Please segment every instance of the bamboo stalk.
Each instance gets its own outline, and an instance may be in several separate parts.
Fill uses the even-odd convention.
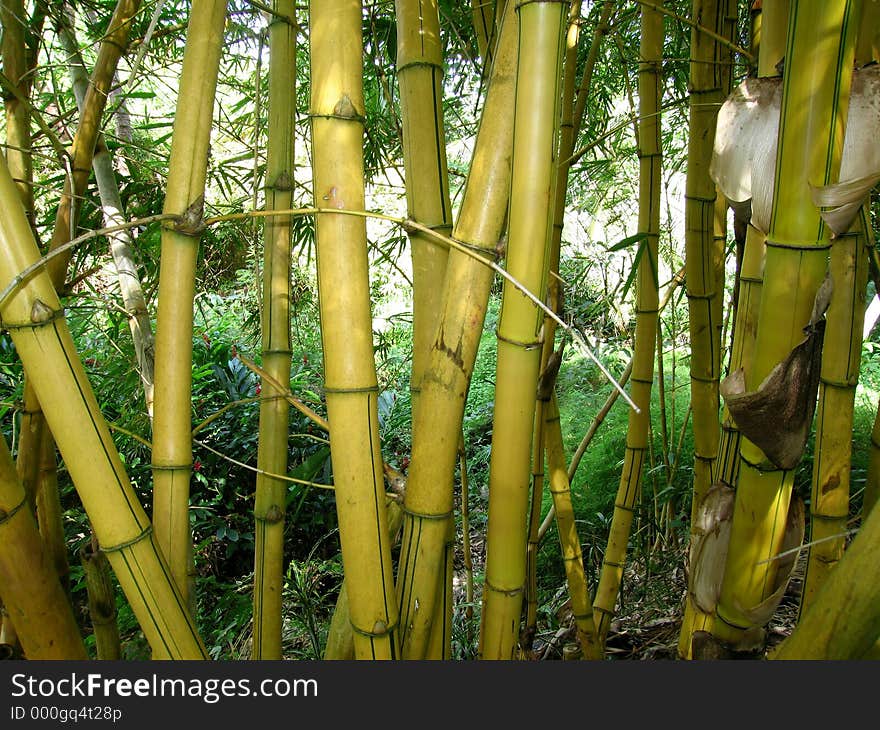
[[[855,67],[860,68],[873,62],[880,60],[880,0],[864,0],[863,17],[858,33],[855,61]]]
[[[597,637],[592,608],[592,601],[584,569],[582,552],[575,522],[569,482],[565,462],[558,406],[554,394],[548,404],[544,427],[546,432],[548,465],[550,473],[550,490],[555,508],[556,520],[576,629],[576,635],[584,659],[598,660],[602,658],[602,649]]]
[[[343,580],[328,630],[323,659],[328,660],[351,660],[355,658],[354,638],[349,613],[349,603],[347,583]],[[389,501],[387,510],[388,520],[388,533],[390,541],[394,543],[398,536],[403,522],[404,514],[396,501]]]
[[[194,0],[187,33],[174,126],[167,184],[163,212],[183,216],[180,223],[162,228],[155,345],[156,361],[161,365],[156,369],[152,451],[153,481],[153,518],[156,538],[168,561],[175,581],[186,601],[191,602],[190,570],[192,550],[189,516],[189,493],[192,459],[191,385],[193,301],[214,100],[226,12],[226,3],[209,0]]]
[[[329,212],[316,218],[318,279],[325,372],[325,388],[337,511],[356,658],[391,659],[399,657],[398,622],[387,523],[377,412],[377,384],[373,351],[365,220]],[[329,210],[364,209],[362,52],[361,3],[351,0],[310,2],[311,42],[311,101],[314,197],[316,206]]]
[[[293,0],[274,0],[272,7],[276,14],[269,27],[269,116],[266,173],[266,210],[285,209],[291,206],[293,188],[296,52],[295,6]],[[257,477],[254,513],[255,523],[254,625],[252,659],[282,659],[282,596],[284,572],[284,536],[287,483],[260,473]],[[274,379],[283,384],[289,382],[291,365],[290,310],[291,217],[273,217],[266,219],[264,231],[262,320],[263,368]],[[269,381],[263,385],[265,398],[261,400],[257,463],[260,470],[286,475],[288,466],[289,404],[279,391]]]
[[[584,64],[579,85],[575,88],[581,8],[581,2],[573,2],[569,11],[561,93],[561,110],[557,159],[553,195],[553,221],[549,251],[549,270],[553,273],[548,282],[548,301],[553,310],[561,315],[563,298],[561,281],[558,277],[562,235],[569,174],[572,162],[572,152],[582,125],[593,74],[602,40],[608,31],[609,21],[615,7],[613,2],[603,2],[593,34],[587,58]],[[524,649],[528,650],[537,625],[537,554],[542,537],[554,515],[549,514],[540,522],[541,493],[543,489],[544,448],[543,443],[544,422],[543,404],[540,400],[536,404],[532,489],[526,562],[527,570],[526,599],[526,626],[523,632]],[[540,369],[543,373],[549,362],[554,346],[556,323],[551,317],[544,317],[544,337]]]
[[[715,239],[717,200],[716,187],[709,174],[717,113],[725,95],[719,55],[723,52],[718,43],[694,29],[691,34],[690,93],[690,114],[685,205],[685,232],[686,276],[691,350],[690,369],[691,401],[693,412],[694,468],[691,519],[693,531],[700,506],[712,484],[712,471],[719,452],[720,322],[723,287],[719,286],[716,259],[717,244]],[[690,658],[691,637],[693,630],[707,630],[710,618],[693,605],[686,607],[679,649],[679,656]],[[702,24],[723,33],[724,10],[718,0],[693,0],[692,16]],[[692,602],[690,591],[686,600]]]
[[[453,481],[465,402],[479,344],[493,273],[477,259],[456,249],[450,253],[439,322],[419,395],[420,408],[413,426],[412,459],[406,485],[404,528],[397,578],[397,594],[401,610],[403,657],[410,659],[425,658],[438,588],[437,576],[445,559],[447,535],[445,521],[453,508]],[[512,97],[516,56],[516,21],[512,0],[507,5],[472,160],[470,172],[453,238],[493,259],[504,228],[510,177],[510,148],[513,118],[508,112]]]
[[[880,562],[876,558],[880,537],[880,511],[874,509],[867,517],[849,548],[817,592],[811,605],[805,612],[789,637],[779,645],[769,658],[783,660],[838,660],[868,657],[874,652],[880,629],[880,613],[876,610],[880,597]]]
[[[0,438],[0,595],[27,659],[88,659],[70,604],[58,580],[52,560],[44,551],[39,533],[5,439]]]
[[[497,35],[496,20],[496,0],[471,0],[472,21],[479,54],[483,61],[484,70],[491,68],[493,56],[493,49]]]
[[[645,235],[638,271],[635,342],[631,394],[640,411],[630,410],[625,457],[611,527],[593,607],[597,621],[597,630],[600,643],[604,645],[620,587],[635,505],[641,486],[644,457],[648,442],[650,394],[652,384],[658,308],[658,285],[657,276],[661,161],[659,103],[660,81],[660,61],[662,57],[663,18],[650,4],[642,4],[641,37],[639,79],[640,119],[638,124],[640,169],[639,231]]]
[[[453,223],[449,189],[443,125],[443,58],[438,8],[435,0],[396,0],[397,41],[397,63],[400,98],[407,205],[409,218],[434,231],[450,235]],[[409,231],[413,272],[413,359],[411,373],[412,413],[414,422],[418,417],[419,395],[423,376],[429,360],[441,307],[448,249],[417,228]],[[451,599],[452,577],[450,552],[441,577],[441,591]],[[451,614],[442,613],[443,621],[436,629],[450,637]],[[449,529],[454,539],[454,524],[451,517]],[[450,653],[441,649],[441,655]]]
[[[90,174],[96,143],[101,128],[103,113],[119,60],[127,45],[132,22],[141,4],[141,0],[118,0],[106,34],[103,38],[91,77],[76,132],[70,152],[70,169],[56,215],[55,225],[49,246],[50,250],[58,248],[74,237],[79,215],[79,201],[83,198]],[[48,263],[48,271],[59,293],[63,290],[70,253],[66,251]]]
[[[40,402],[53,406],[45,411],[46,419],[100,543],[154,652],[172,658],[203,658],[207,655],[153,534],[152,527],[131,486],[78,356],[53,285],[46,272],[39,272],[19,285],[0,307],[0,317],[11,336]],[[5,287],[40,257],[12,179],[5,164],[0,165],[0,198],[5,213],[0,218],[0,286]]]
[[[38,526],[45,550],[54,568],[59,581],[67,596],[69,593],[70,571],[57,476],[57,470],[55,442],[48,430],[44,430],[40,457],[37,494],[36,498]]]
[[[870,513],[880,497],[880,403],[878,403],[876,414],[870,437],[869,456],[866,483],[863,498],[862,513],[865,517]]]
[[[824,2],[792,0],[787,41],[773,207],[767,250],[753,370],[745,386],[752,391],[778,363],[785,359],[803,336],[803,329],[810,319],[816,293],[825,275],[829,234],[809,196],[808,183],[825,185],[838,179],[854,53],[854,31],[860,17],[860,3],[843,0]],[[726,568],[712,632],[718,638],[735,647],[755,625],[749,614],[775,591],[776,561],[762,562],[778,552],[784,536],[794,472],[771,465],[758,447],[743,437],[740,448],[741,460]],[[828,64],[828,74],[816,75],[805,72],[819,64]]]
[[[479,652],[482,659],[511,659],[515,656],[526,571],[526,515],[528,503],[530,453],[536,406],[534,393],[540,369],[542,313],[505,281],[498,327],[496,392],[490,465],[486,564]],[[551,198],[554,184],[554,137],[557,121],[561,64],[564,51],[563,27],[569,3],[551,2],[517,3],[520,33],[517,69],[507,262],[508,271],[533,292],[543,292],[546,285],[552,224]]]
[[[117,613],[115,593],[110,576],[110,567],[106,557],[93,541],[93,545],[83,548],[80,552],[81,563],[85,573],[89,613],[95,638],[97,658],[101,660],[119,660],[121,656],[120,636],[117,621]]]
[[[147,412],[152,418],[154,385],[154,338],[145,296],[138,272],[134,252],[134,242],[129,229],[121,228],[108,235],[123,307],[127,315],[136,357],[136,361],[143,388]],[[100,197],[105,227],[112,227],[125,223],[124,209],[111,155],[106,145],[103,133],[98,133],[92,165]],[[67,54],[74,93],[81,115],[85,109],[89,79],[81,57],[70,19],[65,16],[60,18],[57,27],[59,38]]]
[[[809,548],[807,566],[801,600],[801,616],[809,608],[821,586],[843,556],[849,511],[853,421],[856,389],[859,375],[868,268],[868,253],[865,245],[864,226],[871,223],[864,213],[848,234],[836,238],[830,252],[830,271],[834,285],[834,295],[827,312],[816,420],[815,450],[810,507],[811,522],[810,541],[817,543]]]

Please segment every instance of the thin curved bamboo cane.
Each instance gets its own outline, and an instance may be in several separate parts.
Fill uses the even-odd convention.
[[[98,660],[121,660],[121,647],[119,630],[117,623],[116,592],[110,577],[110,567],[106,557],[95,543],[80,550],[80,560],[84,571],[88,598],[88,606],[95,639],[96,652]]]

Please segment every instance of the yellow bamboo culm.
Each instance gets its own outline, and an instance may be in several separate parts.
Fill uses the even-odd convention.
[[[439,321],[419,394],[419,407],[413,427],[412,457],[404,500],[405,514],[397,581],[397,593],[401,612],[403,657],[409,660],[426,658],[439,586],[438,577],[447,558],[448,519],[453,509],[454,479],[464,406],[480,340],[493,274],[487,266],[458,251],[450,252]],[[510,149],[514,117],[509,113],[515,80],[517,20],[510,0],[505,11],[468,179],[453,237],[485,252],[486,258],[494,257],[504,229],[510,181]]]
[[[56,448],[51,433],[43,429],[38,478],[38,488],[36,497],[38,526],[46,552],[50,557],[59,580],[65,592],[69,591],[70,571],[57,476]]]
[[[91,621],[95,639],[96,652],[98,660],[121,660],[121,646],[118,626],[115,589],[110,578],[110,567],[106,557],[96,546],[90,545],[80,550],[80,557],[85,576],[88,599],[89,617]]]
[[[99,541],[153,651],[166,658],[201,659],[207,656],[194,624],[155,539],[151,525],[129,481],[74,346],[54,287],[46,272],[38,272],[19,285],[0,308],[0,317],[14,342],[40,403],[47,404],[46,419]],[[6,163],[0,164],[0,199],[5,213],[0,219],[0,288],[7,288],[20,273],[39,259],[39,253]]]
[[[772,652],[769,658],[780,660],[842,660],[868,658],[876,658],[876,643],[880,630],[880,613],[876,610],[880,597],[880,563],[877,559],[877,551],[880,544],[880,510],[873,510],[867,517],[853,541],[819,590],[789,637]]]
[[[73,237],[79,215],[79,207],[85,193],[91,170],[95,147],[102,125],[104,111],[119,60],[127,46],[133,20],[141,4],[141,0],[118,0],[106,34],[102,40],[95,66],[91,75],[77,129],[70,152],[70,173],[65,179],[65,184],[55,220],[55,225],[49,247],[52,251],[67,242]],[[62,291],[72,251],[68,249],[48,262],[47,270],[58,291]]]
[[[559,536],[578,642],[584,659],[597,660],[602,658],[602,650],[597,638],[590,593],[584,569],[583,558],[575,521],[570,484],[566,468],[558,406],[555,394],[547,405],[547,412],[544,424],[551,495],[555,509],[557,530]]]
[[[189,517],[189,496],[192,460],[191,415],[193,302],[213,109],[227,4],[213,0],[193,0],[182,67],[163,212],[183,216],[179,223],[164,223],[162,233],[155,345],[155,360],[162,365],[156,368],[152,449],[153,481],[153,519],[157,540],[168,560],[174,579],[188,602],[193,600],[190,582],[192,544]]]
[[[562,289],[558,274],[562,232],[570,157],[576,131],[573,120],[578,43],[580,28],[581,1],[571,3],[566,23],[559,120],[557,163],[553,179],[552,208],[553,224],[548,252],[550,277],[548,281],[547,303],[552,310],[561,314]],[[551,374],[547,370],[555,345],[556,322],[546,315],[543,324],[543,340],[539,372],[548,376],[551,381],[540,386],[536,406],[532,444],[532,486],[528,519],[528,534],[526,558],[525,624],[521,633],[521,651],[525,654],[531,652],[533,640],[537,630],[538,597],[537,580],[537,563],[543,498],[545,450],[544,433],[545,401],[541,393],[553,388],[558,367]],[[590,72],[589,64],[595,60],[595,49],[591,48],[586,74]]]
[[[864,226],[871,224],[864,214],[850,232],[833,240],[830,257],[830,271],[835,291],[827,312],[816,420],[816,439],[810,508],[811,523],[809,555],[801,600],[801,615],[809,608],[819,590],[844,554],[849,512],[853,422],[856,386],[858,382],[868,274],[868,252],[865,245]]]
[[[289,404],[269,382],[262,385],[257,466],[263,473],[257,475],[254,513],[255,527],[254,626],[252,657],[256,659],[282,659],[282,609],[284,534],[287,485],[282,479],[271,478],[268,474],[287,474],[288,464]],[[266,165],[265,210],[288,210],[291,206],[294,170],[294,147],[296,44],[295,8],[293,0],[275,0],[269,30],[270,63],[269,68],[268,136]],[[289,383],[291,362],[290,309],[291,217],[285,216],[266,218],[264,225],[262,343],[263,368],[274,380],[282,384]]]
[[[695,516],[712,483],[712,470],[719,453],[719,403],[720,349],[718,340],[723,289],[719,284],[716,257],[717,245],[715,236],[717,201],[716,187],[709,174],[717,113],[724,97],[720,43],[693,27],[691,32],[690,95],[690,112],[685,207],[686,286],[688,302],[691,351],[690,368],[694,461],[691,524],[695,524]],[[715,0],[693,0],[692,18],[701,25],[721,34],[725,18],[721,4]],[[705,630],[709,617],[693,605],[687,605],[678,655],[690,659],[691,634],[696,630]],[[686,601],[693,604],[689,593]]]
[[[863,18],[859,29],[855,60],[855,67],[860,68],[880,59],[880,0],[863,0]]]
[[[838,179],[854,54],[854,32],[860,18],[859,0],[792,0],[790,8],[772,211],[752,372],[744,386],[752,392],[804,337],[803,329],[810,321],[816,294],[826,274],[829,233],[810,197],[808,185],[826,185]],[[740,448],[741,461],[726,565],[712,633],[736,649],[767,619],[765,603],[776,590],[778,562],[770,559],[780,551],[785,536],[794,472],[773,465],[759,448],[743,436]],[[816,75],[807,69],[826,68],[828,72]]]
[[[452,210],[449,193],[442,106],[443,98],[443,60],[438,7],[435,0],[396,0],[397,44],[397,71],[399,84],[408,218],[444,235],[450,235],[452,228]],[[413,229],[409,233],[413,271],[413,359],[411,372],[412,418],[417,419],[421,381],[429,359],[440,311],[448,249],[421,231]],[[451,597],[452,577],[450,552],[443,572],[438,576],[443,594]],[[441,626],[434,625],[438,636],[451,634],[451,612],[447,612],[444,604]],[[445,642],[439,640],[429,658],[441,658],[450,652],[441,648]],[[454,540],[454,521],[450,515],[448,528]]]
[[[46,554],[23,487],[19,479],[6,440],[0,437],[0,597],[21,644],[26,659],[88,659],[69,601],[59,581],[50,556]]]
[[[323,655],[323,660],[350,660],[355,658],[354,651],[354,636],[349,616],[349,610],[348,589],[345,580],[343,580],[328,630],[327,638]],[[389,522],[388,527],[389,538],[393,544],[402,526],[404,514],[397,502],[389,500],[387,512]]]
[[[323,212],[316,220],[319,301],[324,354],[326,403],[330,431],[331,453],[342,554],[356,659],[393,659],[399,656],[398,615],[389,542],[377,410],[378,389],[373,352],[366,231],[364,218]],[[315,206],[324,210],[364,210],[363,139],[365,112],[362,85],[362,50],[361,3],[351,0],[321,0],[310,3],[311,79],[311,115]]]
[[[658,252],[661,164],[659,102],[663,33],[663,16],[652,8],[651,2],[641,5],[641,36],[639,78],[639,110],[638,139],[640,166],[639,232],[644,235],[637,276],[635,347],[631,380],[631,398],[641,411],[630,410],[624,463],[609,536],[593,607],[599,640],[604,646],[619,591],[636,501],[640,492],[644,460],[648,445],[650,417],[650,398],[652,386],[659,300],[658,287]]]
[[[479,54],[483,61],[483,67],[487,70],[491,67],[495,42],[497,38],[496,13],[496,0],[471,0],[472,22],[474,29]],[[505,0],[501,0],[503,5]]]
[[[519,622],[526,576],[526,550],[530,460],[535,409],[535,396],[540,366],[542,313],[505,279],[497,334],[498,344],[495,409],[490,463],[486,566],[479,652],[481,659],[512,659],[516,654]],[[555,168],[554,134],[558,120],[560,74],[564,48],[564,27],[569,5],[564,2],[518,2],[516,8],[519,19],[519,55],[517,67],[507,267],[509,273],[532,292],[545,292],[553,211],[551,205]]]
[[[29,220],[33,222],[33,176],[31,148],[31,115],[28,107],[12,94],[4,94],[4,103],[6,122],[6,143],[4,154]],[[27,24],[24,0],[3,0],[0,4],[0,22],[3,28],[2,43],[3,72],[10,81],[17,86],[24,100],[29,98],[29,82],[26,43]]]
[[[862,512],[865,517],[869,514],[880,497],[880,404],[879,402],[871,432],[866,483],[863,498]]]

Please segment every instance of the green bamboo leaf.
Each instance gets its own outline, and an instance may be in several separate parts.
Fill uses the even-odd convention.
[[[630,236],[626,237],[615,244],[606,248],[607,251],[614,252],[628,248],[635,243],[645,241],[648,234],[644,232],[640,232]]]

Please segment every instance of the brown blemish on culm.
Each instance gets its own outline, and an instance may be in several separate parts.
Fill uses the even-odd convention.
[[[454,349],[445,343],[445,333],[442,329],[435,344],[436,348],[448,355],[455,365],[464,373],[464,363],[462,353],[462,343],[460,338]]]
[[[824,483],[821,488],[821,493],[825,494],[833,490],[838,488],[840,484],[840,478],[838,474],[832,474]]]

